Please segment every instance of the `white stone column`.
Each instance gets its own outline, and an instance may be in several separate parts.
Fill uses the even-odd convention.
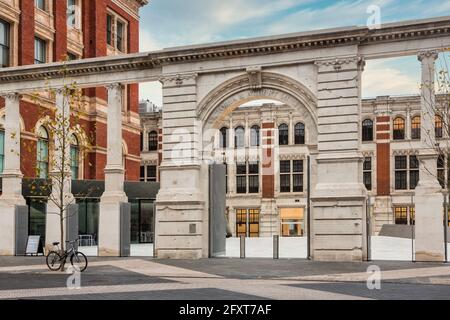
[[[421,112],[421,147],[418,158],[420,163],[419,174],[420,175],[415,197],[416,213],[416,243],[415,247],[416,261],[431,261],[442,262],[444,259],[444,245],[443,222],[443,202],[442,189],[437,178],[437,164],[438,154],[435,147],[435,112],[436,108],[435,85],[435,61],[438,57],[438,53],[434,51],[428,51],[419,53],[418,57],[422,67]]]
[[[365,234],[364,230],[365,220],[365,206],[367,193],[362,180],[362,166],[363,158],[360,152],[361,86],[361,78],[364,62],[357,56],[316,62],[318,75],[318,130],[317,183],[312,191],[312,213],[311,230],[312,244],[311,253],[314,260],[329,261],[362,261],[366,255]]]
[[[122,138],[122,120],[123,88],[121,84],[117,83],[108,86],[107,133],[107,161],[105,169],[105,190],[101,198],[100,205],[99,228],[99,248],[98,252],[99,256],[120,256],[120,232],[121,228],[120,221],[120,209],[121,203],[127,203],[128,199],[124,191],[124,172]]]
[[[4,96],[5,102],[5,137],[4,170],[1,175],[2,179],[2,194],[0,197],[0,256],[10,256],[15,254],[15,230],[16,226],[15,219],[15,211],[17,205],[26,205],[25,200],[22,195],[22,175],[20,167],[20,138],[21,134],[20,123],[20,96],[16,93],[12,93]]]
[[[50,166],[50,178],[53,179],[52,184],[52,193],[51,197],[54,201],[49,200],[47,204],[46,225],[46,248],[49,249],[53,248],[52,242],[61,242],[61,224],[60,220],[61,214],[59,206],[63,205],[66,209],[64,213],[64,219],[67,218],[67,206],[75,201],[71,191],[70,147],[70,122],[65,122],[64,119],[70,119],[70,105],[63,89],[56,91],[56,115],[60,122],[59,126],[53,136],[53,147]],[[62,180],[62,171],[66,177]],[[64,233],[65,231],[65,220],[63,222]],[[61,202],[61,192],[64,197]],[[75,239],[66,239],[70,241]]]

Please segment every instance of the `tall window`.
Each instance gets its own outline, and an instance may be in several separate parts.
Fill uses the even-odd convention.
[[[362,126],[362,141],[366,142],[367,141],[373,141],[374,134],[373,121],[369,119],[367,119],[363,121]]]
[[[372,190],[372,159],[371,157],[367,157],[364,159],[363,170],[363,176],[364,184],[367,190]]]
[[[35,0],[35,7],[36,7],[44,11],[46,10],[46,4],[45,0]]]
[[[295,126],[294,130],[295,136],[295,144],[298,145],[304,145],[305,143],[305,125],[302,123],[297,123]]]
[[[247,193],[247,167],[246,163],[238,163],[236,166],[236,192],[239,194],[243,194]]]
[[[235,130],[235,148],[244,148],[245,146],[245,129],[242,127],[237,127]]]
[[[396,156],[395,159],[395,189],[398,190],[406,190],[407,188],[407,156]]]
[[[259,162],[250,162],[248,165],[248,179],[249,191],[248,191],[250,194],[259,193]]]
[[[304,187],[303,183],[304,179],[304,165],[303,160],[293,160],[293,171],[292,175],[293,179],[293,192],[302,192],[304,191]]]
[[[112,47],[113,43],[113,30],[112,32],[113,24],[113,18],[112,16],[108,14],[107,17],[107,24],[106,22],[107,28],[107,44],[111,45]]]
[[[289,143],[289,129],[287,124],[283,124],[278,127],[279,132],[279,145],[288,145]]]
[[[445,188],[445,157],[442,153],[438,158],[437,163],[437,174],[438,180],[442,188]]]
[[[44,127],[40,127],[38,132],[37,153],[37,177],[43,179],[47,179],[49,170],[49,136],[47,131]]]
[[[413,139],[417,140],[421,138],[421,118],[418,116],[417,116],[413,118],[411,122],[411,139]]]
[[[76,27],[76,5],[76,0],[67,0],[67,22],[68,26],[75,27]]]
[[[145,175],[145,171],[146,167],[144,166],[140,166],[140,180],[141,182],[145,182],[146,178]]]
[[[43,40],[37,37],[35,37],[35,64],[41,64],[46,63],[47,57],[46,46],[46,42]]]
[[[396,140],[404,140],[405,138],[405,120],[402,118],[397,118],[394,120],[393,129],[393,139]]]
[[[419,179],[419,162],[417,158],[417,156],[410,156],[410,189],[413,190],[415,189],[418,183]]]
[[[220,129],[219,138],[219,147],[224,149],[228,147],[228,128],[224,127]]]
[[[414,190],[416,187],[419,180],[419,162],[416,156],[413,155],[408,158],[408,156],[395,156],[395,190],[407,190],[409,185],[409,190]]]
[[[71,172],[72,180],[78,180],[79,178],[79,165],[80,161],[79,156],[80,158],[79,149],[79,145],[78,140],[75,135],[72,135],[71,140],[70,152],[71,160]]]
[[[284,160],[280,161],[280,192],[282,193],[286,193],[291,191],[290,177],[291,169],[291,161],[287,160]]]
[[[442,138],[443,138],[443,121],[441,116],[437,115],[436,114],[435,121],[435,137],[439,139]]]
[[[5,150],[4,146],[5,134],[4,130],[0,130],[0,173],[2,173],[4,169],[4,158]]]
[[[147,180],[145,181],[152,182],[156,182],[157,180],[157,169],[156,165],[149,165],[151,166],[147,166]]]
[[[250,134],[251,132],[250,142],[251,146],[260,146],[260,127],[256,125],[254,126],[252,126],[251,130]]]
[[[116,49],[118,49],[120,51],[125,51],[123,42],[124,40],[124,34],[125,26],[123,22],[117,21],[117,25],[116,44]]]
[[[149,151],[157,151],[158,149],[158,133],[155,131],[153,131],[149,133],[148,138],[149,147]]]
[[[10,46],[10,28],[9,24],[2,20],[0,20],[0,68],[9,66]]]
[[[260,209],[236,209],[236,236],[238,237],[242,236],[249,237],[259,237],[259,221]]]

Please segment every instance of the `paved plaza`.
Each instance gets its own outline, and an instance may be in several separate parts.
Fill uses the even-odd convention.
[[[91,258],[87,271],[81,275],[81,289],[68,289],[66,283],[70,275],[62,272],[50,272],[46,269],[44,257],[1,257],[0,262],[0,299],[40,300],[45,299],[72,300],[100,299],[167,300],[277,300],[284,299],[341,300],[380,299],[384,300],[399,299],[450,299],[450,266],[446,264],[413,263],[407,262],[335,263],[315,262],[299,259],[232,259],[228,258],[204,260],[155,260],[148,258],[131,258],[117,259]],[[381,290],[369,290],[367,286],[367,268],[372,265],[377,265],[381,270]]]

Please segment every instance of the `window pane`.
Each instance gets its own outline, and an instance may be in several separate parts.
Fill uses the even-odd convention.
[[[293,177],[293,192],[303,192],[303,174],[294,174]]]
[[[245,176],[238,176],[236,177],[236,181],[237,193],[239,194],[243,194],[247,193],[246,182],[247,177]]]
[[[113,45],[112,40],[112,28],[113,20],[112,16],[108,15],[107,16],[107,44],[112,45]]]
[[[70,26],[74,27],[76,24],[76,0],[67,0],[67,24]]]
[[[31,200],[29,203],[29,235],[34,236],[39,235],[45,244],[46,212],[46,204],[39,200]]]
[[[35,63],[38,64],[46,63],[46,42],[43,40],[39,38],[35,38]]]
[[[372,159],[370,157],[366,157],[364,160],[363,169],[365,171],[371,171],[372,169]]]
[[[241,148],[245,147],[245,130],[243,127],[239,127],[235,129],[235,148]]]
[[[299,123],[295,125],[295,144],[297,145],[301,145],[305,144],[305,126],[303,123]]]
[[[118,21],[117,24],[117,35],[116,48],[121,51],[125,51],[124,48],[123,44],[124,34],[124,25],[123,23]]]
[[[237,167],[236,173],[240,175],[244,175],[247,174],[247,168],[246,164],[237,164],[237,165],[236,169]]]
[[[410,173],[410,189],[413,190],[415,189],[418,183],[419,179],[419,170],[411,170]]]
[[[280,173],[289,173],[291,172],[290,167],[291,161],[287,160],[282,160],[284,161],[280,161]]]
[[[158,133],[155,131],[153,131],[149,133],[149,151],[157,151],[158,147]]]
[[[152,182],[156,182],[157,180],[157,170],[156,166],[152,165],[151,166],[147,166],[147,181]]]
[[[9,66],[9,57],[10,53],[9,48],[10,45],[9,40],[9,24],[1,20],[0,21],[0,68]]]
[[[140,169],[140,181],[144,182],[145,180],[145,166],[141,166]]]
[[[373,122],[370,120],[368,119],[364,121],[362,125],[362,141],[373,141]]]
[[[257,126],[253,126],[251,129],[251,146],[260,146],[260,128]]]
[[[253,176],[249,176],[249,193],[259,193],[259,176],[257,175],[251,175]]]
[[[279,126],[279,145],[288,145],[289,143],[289,130],[287,125],[285,124],[283,124]]]
[[[395,159],[395,169],[407,169],[407,157],[405,156],[396,156]]]
[[[249,174],[258,174],[259,172],[259,162],[250,162],[249,165]]]
[[[399,225],[407,225],[408,220],[407,219],[407,207],[397,207],[393,210],[395,210],[395,223]]]
[[[239,237],[242,235],[245,236],[247,236],[247,210],[245,209],[237,209],[236,212],[236,236]]]
[[[395,172],[395,189],[398,190],[406,190],[407,188],[407,175],[406,171],[399,171]]]
[[[421,135],[421,118],[417,116],[418,117],[414,117],[411,122],[411,138],[414,139],[420,139]]]
[[[367,190],[372,190],[372,173],[370,172],[364,172],[363,174],[364,184]]]
[[[417,156],[410,156],[410,169],[418,169],[419,167],[419,162]]]
[[[394,121],[393,132],[393,136],[394,140],[401,140],[405,139],[405,121],[401,118],[396,118]]]
[[[40,9],[45,11],[46,7],[45,9],[45,0],[35,0],[35,6]]]
[[[435,118],[435,137],[438,138],[442,138],[443,136],[443,122],[442,117],[437,115]]]
[[[299,173],[303,173],[304,169],[304,164],[303,160],[294,160],[293,163],[293,172]]]
[[[284,193],[287,192],[291,192],[290,183],[290,174],[288,175],[283,175],[285,174],[281,175],[280,176],[280,192]]]
[[[5,152],[4,151],[4,144],[5,132],[2,130],[0,130],[0,173],[2,173],[4,169],[4,156]]]
[[[220,135],[219,139],[220,139],[219,143],[219,147],[222,148],[227,148],[228,146],[228,128],[224,128],[226,127],[220,129]]]

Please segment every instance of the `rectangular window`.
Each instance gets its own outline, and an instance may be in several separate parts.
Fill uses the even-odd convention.
[[[400,225],[406,225],[408,224],[407,209],[409,208],[405,207],[395,207],[394,212],[395,210],[395,224]]]
[[[371,157],[367,157],[364,159],[363,170],[363,176],[364,184],[367,190],[370,191],[372,190],[372,159]]]
[[[116,49],[117,49],[124,52],[125,51],[123,46],[124,34],[125,26],[124,28],[124,23],[117,21],[117,26],[116,45]]]
[[[67,0],[67,22],[68,26],[75,27],[76,27],[76,0]]]
[[[35,64],[41,64],[46,63],[47,59],[46,45],[46,41],[43,40],[39,38],[35,37]]]
[[[79,178],[79,150],[78,146],[72,146],[70,147],[71,161],[71,170],[72,180],[78,180]]]
[[[410,156],[410,189],[413,190],[415,189],[418,183],[419,179],[419,162],[416,156]]]
[[[398,190],[406,190],[407,188],[407,156],[396,156],[395,159],[395,189]]]
[[[147,166],[147,181],[150,182],[156,182],[157,180],[157,169],[155,165],[150,165],[152,166]]]
[[[0,20],[0,68],[7,67],[9,66],[10,46],[10,28],[9,24],[2,20]]]
[[[250,162],[248,166],[248,177],[249,193],[259,193],[259,162]]]
[[[113,17],[111,15],[107,15],[107,44],[108,44],[112,46],[113,44],[113,36],[112,38],[113,30],[112,32],[113,24]]]
[[[440,155],[437,161],[437,174],[438,180],[442,188],[445,188],[445,157],[444,155]]]
[[[145,166],[140,166],[140,180],[141,182],[145,182],[146,179],[145,174]]]
[[[304,178],[304,164],[303,160],[294,160],[293,163],[293,192],[303,192],[304,190],[303,182]]]
[[[304,208],[280,208],[281,228],[281,233],[282,237],[300,237],[304,235]]]
[[[237,209],[236,212],[236,235],[237,237],[244,236],[246,237],[247,235],[247,210],[245,209]]]
[[[291,182],[290,184],[291,176],[291,161],[289,160],[284,160],[280,161],[280,192],[284,193],[291,192]]]
[[[35,0],[35,7],[36,7],[44,11],[46,10],[46,4],[45,0]]]
[[[244,162],[243,164],[237,164],[236,171],[236,183],[237,193],[239,194],[243,194],[247,193],[247,181],[246,183],[247,177],[247,166]]]

